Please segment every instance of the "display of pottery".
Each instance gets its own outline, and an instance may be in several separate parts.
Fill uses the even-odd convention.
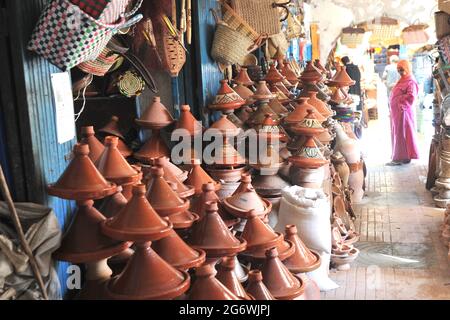
[[[260,270],[254,269],[256,270],[251,270],[249,273],[247,286],[245,288],[246,292],[251,295],[256,299],[254,300],[275,300],[275,299],[263,282],[263,278],[262,273]]]
[[[132,155],[132,150],[126,145],[124,136],[121,132],[118,125],[119,119],[117,116],[112,116],[110,120],[105,126],[98,130],[98,134],[99,133],[103,135],[103,137],[110,136],[114,136],[119,137],[118,145],[117,147],[121,154],[126,158]]]
[[[229,86],[227,80],[220,80],[221,86],[214,99],[212,103],[207,107],[214,111],[220,111],[224,113],[230,113],[234,110],[239,108],[247,102]]]
[[[104,149],[104,145],[95,137],[95,134],[94,127],[92,126],[81,127],[81,133],[82,139],[81,137],[80,143],[89,145],[89,157],[91,161],[95,163],[102,153]]]
[[[246,300],[251,300],[235,273],[236,263],[235,257],[232,256],[228,257],[224,257],[220,263],[216,265],[217,271],[216,278],[223,284],[236,296],[242,298]]]

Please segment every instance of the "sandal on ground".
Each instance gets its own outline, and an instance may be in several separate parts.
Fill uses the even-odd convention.
[[[391,161],[391,162],[384,164],[387,166],[399,166],[403,164],[400,162],[395,161]]]
[[[407,164],[411,163],[411,160],[409,159],[407,160],[402,160],[401,163],[403,164]]]

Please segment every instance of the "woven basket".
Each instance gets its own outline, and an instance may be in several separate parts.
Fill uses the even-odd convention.
[[[162,67],[173,77],[177,77],[179,73],[183,67],[186,61],[186,55],[184,50],[180,43],[177,42],[170,34],[169,30],[165,27],[163,27],[162,34],[155,34],[156,38],[158,53],[161,59]]]
[[[444,12],[440,11],[435,13],[436,34],[438,39],[440,39],[450,34],[450,15]]]
[[[365,34],[365,30],[362,28],[344,28],[342,31],[341,40],[341,44],[346,46],[350,48],[356,48],[363,43]]]
[[[281,31],[280,14],[278,8],[272,5],[277,2],[274,0],[231,0],[232,6],[238,15],[242,17],[255,31],[261,34],[268,34],[269,36],[280,33]]]
[[[423,44],[428,43],[429,39],[429,37],[426,31],[425,31],[428,27],[428,25],[424,24],[420,24],[416,25],[412,25],[402,30],[402,36],[403,42],[405,45],[412,44]]]
[[[97,58],[97,59],[91,61],[87,61],[80,64],[77,67],[84,72],[90,74],[97,76],[104,76],[112,67],[116,63],[120,56],[120,55],[112,52],[112,51],[105,47]]]
[[[237,64],[243,64],[245,56],[249,53],[248,49],[254,44],[253,40],[230,27],[223,22],[218,22],[217,24],[211,51],[211,56],[215,61],[225,65]]]
[[[255,42],[260,36],[242,17],[238,15],[234,9],[230,7],[227,3],[223,2],[222,5],[222,9],[223,21],[231,28],[239,32],[245,36],[252,39]]]
[[[119,76],[117,86],[121,94],[127,97],[131,97],[138,96],[144,91],[145,87],[145,82],[135,71],[128,70],[123,74]]]

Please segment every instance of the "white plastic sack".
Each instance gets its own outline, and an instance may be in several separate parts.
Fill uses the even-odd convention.
[[[296,225],[300,237],[307,247],[319,253],[322,259],[322,263],[320,268],[308,274],[317,284],[322,292],[339,287],[328,276],[331,251],[331,238],[330,203],[328,198],[322,190],[318,189],[309,189],[298,186],[287,187],[282,190],[282,195],[277,226],[275,228],[276,231],[283,232],[287,224]]]

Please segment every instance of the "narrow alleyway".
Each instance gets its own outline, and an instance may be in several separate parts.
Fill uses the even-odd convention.
[[[432,125],[433,109],[417,110],[421,157],[410,164],[397,167],[383,166],[390,160],[391,150],[389,121],[387,108],[382,105],[379,108],[379,120],[369,122],[369,128],[364,131],[364,136],[361,142],[368,170],[366,196],[362,203],[354,207],[357,215],[356,227],[361,236],[356,246],[360,251],[360,255],[349,271],[330,270],[330,276],[341,288],[322,293],[322,299],[369,299],[450,299],[450,265],[448,261],[448,249],[440,239],[440,229],[444,216],[444,210],[435,207],[431,193],[425,189],[429,145],[434,131]]]

